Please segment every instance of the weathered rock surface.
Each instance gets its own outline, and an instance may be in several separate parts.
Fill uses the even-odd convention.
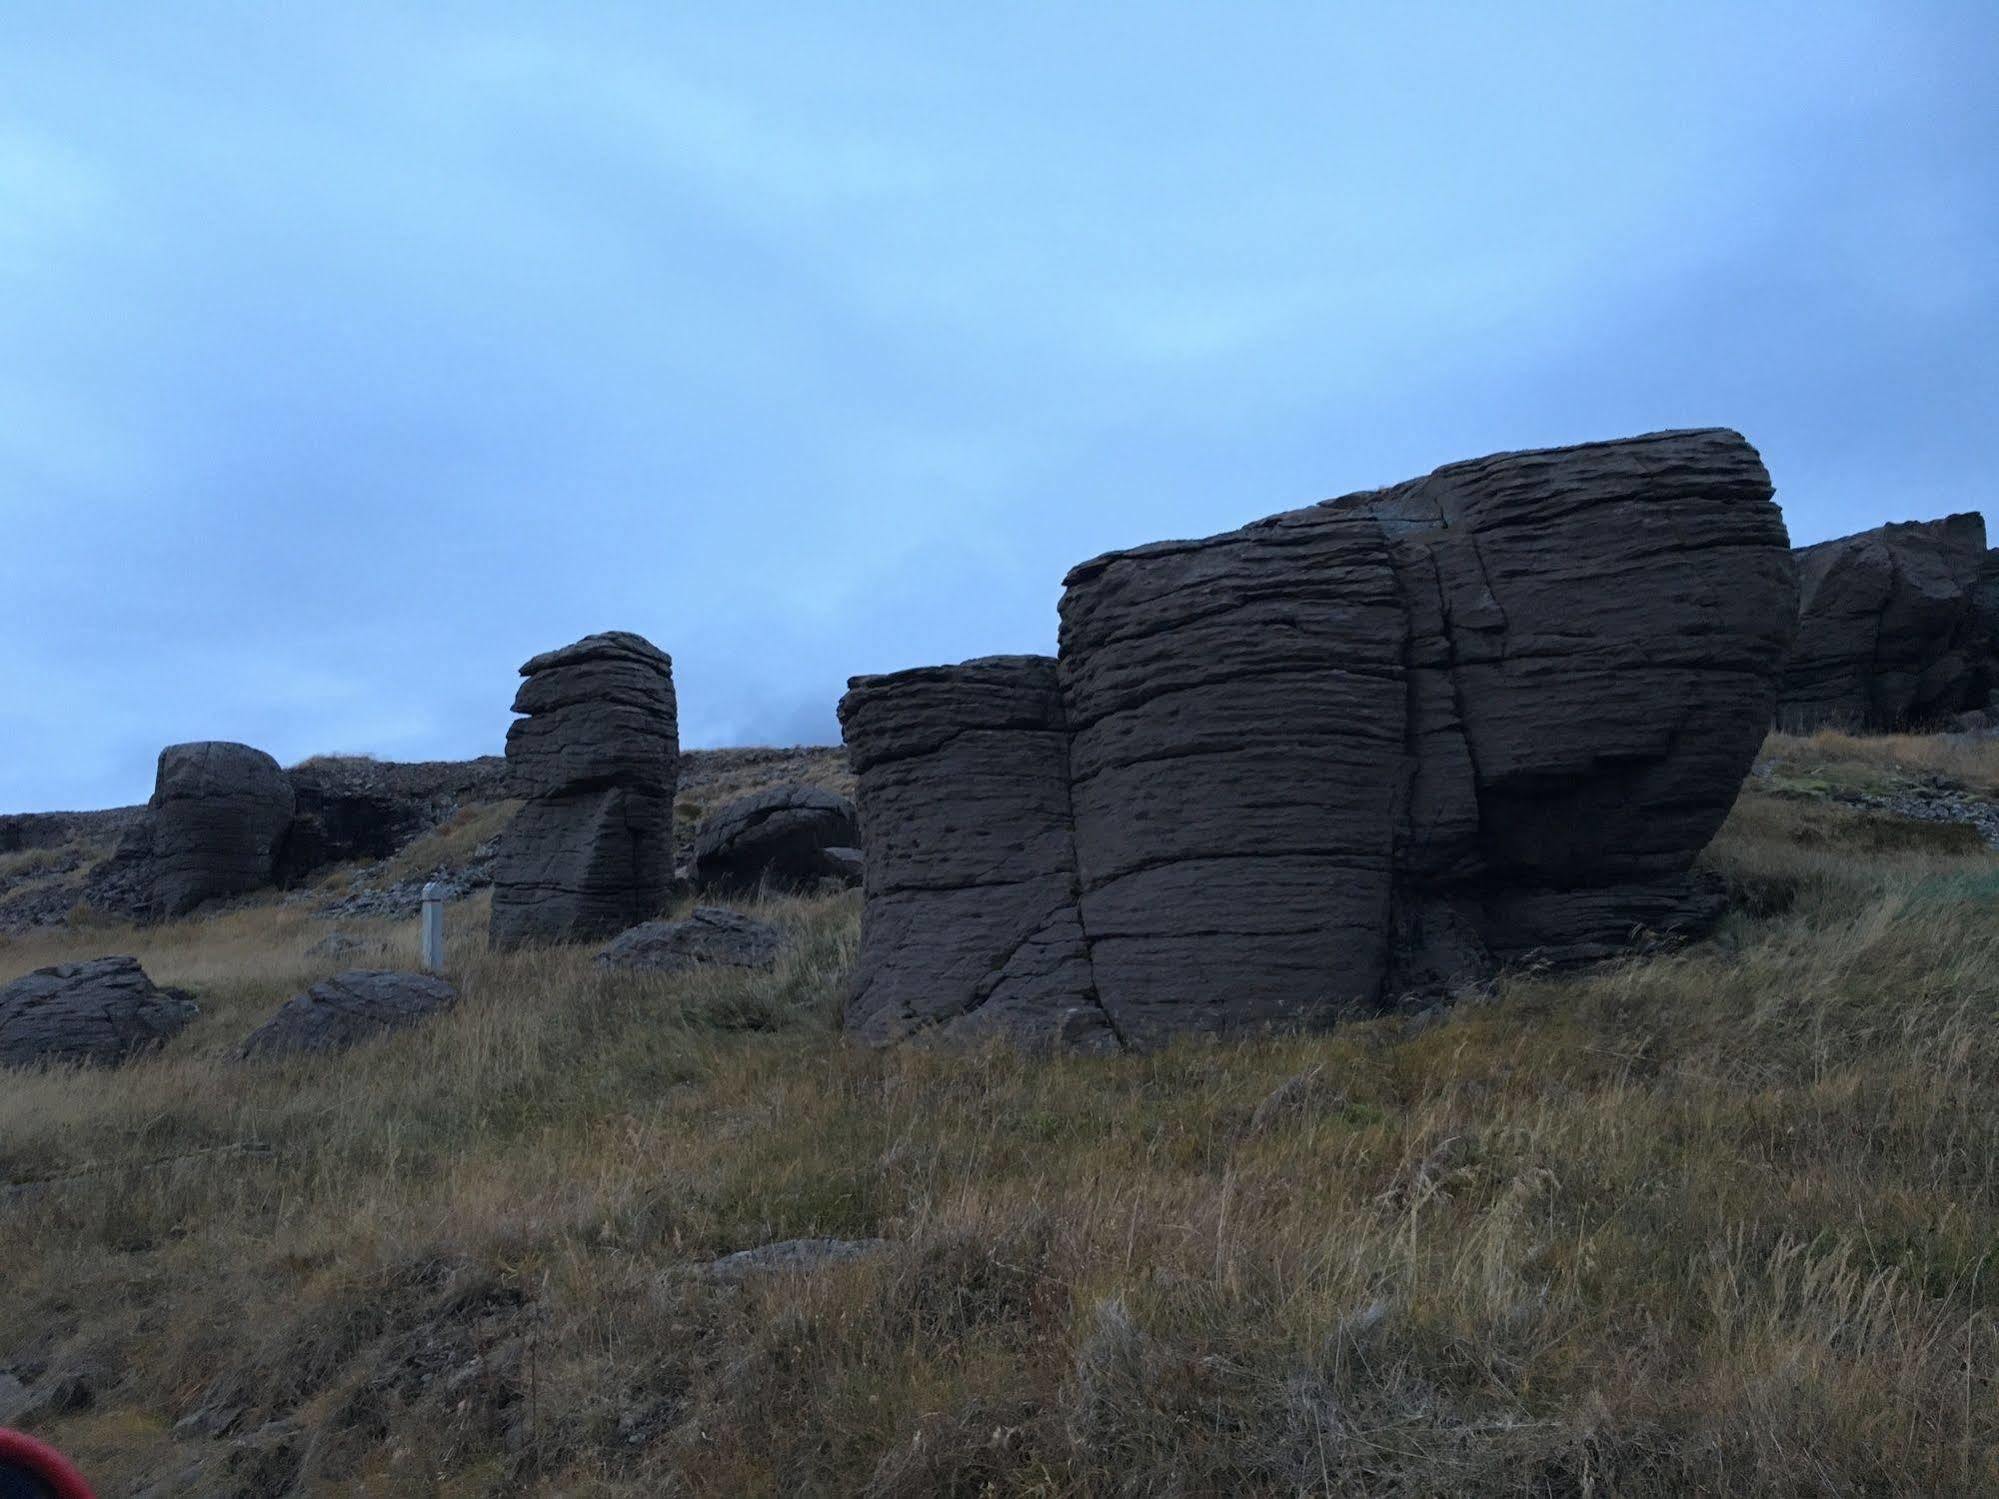
[[[1042,1040],[1080,1013],[1107,1037],[1109,1021],[1098,1001],[1076,899],[1078,884],[1070,790],[1070,742],[1055,663],[1051,658],[1019,655],[854,679],[839,709],[863,808],[865,900],[857,985],[845,1011],[847,1028],[876,1044],[936,1028],[967,1039],[996,1030]]]
[[[1710,429],[1484,458],[1256,523],[1204,541],[1164,543],[1100,557],[1071,571],[1062,603],[1061,658],[995,658],[853,681],[840,713],[860,787],[867,870],[862,945],[848,1028],[874,1042],[934,1031],[1152,1044],[1178,1031],[1326,1021],[1474,979],[1530,954],[1573,961],[1616,948],[1638,928],[1692,930],[1714,915],[1714,895],[1691,865],[1725,815],[1769,723],[1797,604],[1788,544],[1761,460],[1738,434]]]
[[[677,972],[708,965],[766,969],[774,964],[782,948],[782,938],[775,927],[727,908],[697,907],[684,919],[647,921],[622,933],[599,952],[595,960],[602,966],[638,971]]]
[[[110,956],[82,963],[57,965],[37,970],[0,988],[0,1066],[23,1066],[45,1061],[113,1065],[171,1039],[199,1012],[185,992],[154,986],[134,957]]]
[[[290,780],[270,755],[246,745],[224,742],[200,742],[166,747],[160,754],[155,788],[145,826],[133,830],[147,860],[145,915],[161,918],[183,915],[204,901],[261,887],[272,882],[277,852],[294,813]]]
[[[442,978],[426,973],[357,969],[340,973],[287,1000],[275,1014],[242,1042],[239,1054],[245,1058],[300,1052],[320,1053],[342,1049],[388,1031],[410,1027],[457,1003],[456,989]]]
[[[525,715],[508,730],[507,757],[513,794],[529,798],[507,831],[495,869],[490,941],[498,949],[536,941],[581,940],[619,932],[661,910],[672,878],[672,811],[678,762],[677,714],[669,657],[636,634],[610,631],[534,658],[525,665],[513,711]]]
[[[1984,519],[1974,512],[1933,521],[1897,523],[1797,550],[1801,622],[1784,674],[1778,714],[1781,727],[1799,732],[1825,726],[1856,730],[1930,728],[1962,711],[1984,709],[1999,678],[1999,564],[1987,549]]]
[[[295,812],[276,859],[275,876],[278,885],[295,886],[326,866],[353,861],[386,859],[451,816],[464,801],[497,800],[505,796],[506,764],[499,756],[461,762],[383,762],[360,757],[318,757],[286,772],[294,790]]]
[[[697,888],[721,894],[746,894],[762,889],[793,891],[808,888],[823,879],[846,879],[850,871],[846,862],[829,851],[854,847],[860,841],[855,808],[845,796],[814,786],[787,782],[731,801],[705,819],[696,833],[692,874]]]

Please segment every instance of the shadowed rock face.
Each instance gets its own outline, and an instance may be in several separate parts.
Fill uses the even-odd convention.
[[[183,992],[154,986],[134,957],[115,956],[39,969],[0,988],[0,1066],[24,1066],[46,1061],[113,1065],[163,1043],[182,1030],[199,1011]]]
[[[271,883],[279,847],[292,820],[294,805],[291,783],[272,756],[246,745],[224,742],[202,742],[170,746],[161,752],[146,834],[148,915],[167,918],[184,914],[208,899],[242,893]]]
[[[1476,977],[1531,952],[1571,961],[1616,949],[1637,927],[1693,929],[1717,909],[1690,867],[1727,812],[1770,719],[1795,613],[1795,583],[1783,525],[1757,454],[1734,432],[1696,431],[1481,459],[1260,522],[1224,536],[1113,553],[1072,570],[1061,606],[1061,657],[988,660],[854,680],[840,711],[860,785],[868,893],[850,1029],[869,1040],[999,1029],[1031,1038],[1150,1045],[1177,1031],[1325,1021]]]
[[[611,631],[529,660],[513,709],[524,716],[508,730],[507,757],[512,789],[528,800],[507,830],[495,871],[490,943],[498,949],[535,941],[571,941],[613,935],[660,911],[672,876],[672,812],[678,760],[677,718],[670,657],[637,635]]]
[[[851,848],[859,841],[854,805],[845,797],[816,786],[787,783],[732,800],[703,821],[696,835],[692,873],[698,889],[727,894],[742,894],[764,889],[783,891],[809,888],[822,878],[844,879],[846,868],[826,851]]]
[[[1957,712],[1984,707],[1999,677],[1994,647],[1999,621],[1999,581],[1981,515],[1966,512],[1936,521],[1897,523],[1798,550],[1800,617],[1798,635],[1783,678],[1778,721],[1786,729],[1807,730],[1823,726],[1875,730],[1929,727]]]

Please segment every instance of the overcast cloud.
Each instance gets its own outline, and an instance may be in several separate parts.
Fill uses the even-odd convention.
[[[1797,542],[1993,501],[1999,401],[1999,8],[1976,4],[738,6],[8,4],[0,21],[0,812],[141,801],[163,743],[240,738],[291,762],[321,750],[452,758],[498,750],[520,661],[595,629],[637,629],[674,654],[686,745],[829,740],[847,675],[1052,645],[1062,571],[1102,549],[1201,533],[1480,453],[1708,423],[1736,426],[1763,450]]]

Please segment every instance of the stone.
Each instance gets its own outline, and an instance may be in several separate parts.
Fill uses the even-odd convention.
[[[698,889],[719,894],[742,895],[761,891],[794,892],[814,887],[822,878],[846,879],[850,867],[831,851],[852,848],[859,840],[856,812],[850,799],[816,786],[787,782],[735,799],[705,818],[696,833],[692,877]]]
[[[848,1240],[821,1237],[781,1241],[742,1250],[711,1260],[702,1267],[709,1275],[726,1282],[738,1282],[759,1275],[781,1273],[810,1273],[835,1265],[847,1263],[883,1253],[891,1247],[891,1241],[879,1238]]]
[[[144,830],[134,829],[127,842],[144,856],[146,869],[142,916],[160,919],[185,915],[206,900],[238,894],[271,884],[278,849],[293,817],[293,795],[289,779],[271,756],[250,746],[226,742],[200,742],[168,746],[159,756],[155,790]]]
[[[1797,638],[1783,674],[1778,725],[1794,733],[1829,727],[1855,731],[1929,729],[1964,711],[1984,709],[1999,679],[1999,569],[1987,547],[1983,516],[1964,512],[1933,521],[1896,523],[1797,550],[1800,618]]]
[[[679,756],[675,697],[669,657],[638,635],[610,631],[526,662],[513,711],[524,715],[508,730],[507,753],[511,791],[527,800],[508,829],[494,865],[490,944],[497,949],[610,936],[658,913],[666,901],[673,876],[672,813]]]
[[[340,1050],[389,1031],[411,1027],[456,1004],[457,990],[443,978],[424,973],[358,969],[342,972],[293,997],[240,1045],[239,1056],[246,1058],[303,1052],[322,1053]]]
[[[685,919],[648,921],[621,934],[597,953],[596,962],[605,967],[648,972],[684,972],[704,965],[767,969],[775,964],[783,943],[777,928],[735,911],[717,907],[697,907]]]
[[[866,873],[862,941],[846,1027],[867,1042],[999,1033],[1151,1047],[1179,1033],[1326,1023],[1381,1011],[1409,993],[1446,993],[1514,961],[1579,962],[1619,948],[1640,930],[1695,932],[1716,914],[1716,896],[1692,865],[1725,816],[1769,724],[1797,613],[1794,564],[1761,458],[1737,433],[1706,429],[1484,458],[1270,518],[1220,536],[1111,553],[1071,570],[1061,604],[1060,658],[1009,657],[853,679],[840,716],[858,782]]]
[[[155,986],[132,956],[109,956],[81,963],[55,965],[38,969],[0,988],[0,1066],[27,1066],[45,1062],[114,1065],[166,1043],[200,1012],[186,992]]]

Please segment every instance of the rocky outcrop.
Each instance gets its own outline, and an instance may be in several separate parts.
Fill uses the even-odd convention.
[[[444,979],[425,973],[357,969],[340,973],[289,999],[269,1020],[246,1038],[238,1054],[245,1058],[304,1052],[319,1053],[341,1050],[389,1031],[411,1027],[457,1003],[456,989]]]
[[[297,885],[328,866],[352,861],[385,859],[451,816],[463,802],[501,799],[506,795],[507,765],[499,756],[460,762],[383,762],[361,757],[316,757],[288,770],[296,809],[276,860],[275,879],[282,886]]]
[[[682,972],[703,966],[768,968],[775,964],[783,943],[775,927],[727,908],[697,907],[685,919],[647,921],[622,933],[599,952],[595,960],[602,967],[648,972]]]
[[[571,941],[613,935],[657,913],[665,902],[672,877],[672,814],[678,759],[677,717],[670,658],[636,634],[613,632],[595,635],[526,662],[513,711],[525,715],[510,727],[506,748],[511,790],[528,799],[506,833],[495,867],[490,942],[498,949],[539,941]]]
[[[1983,516],[1966,512],[1934,521],[1897,523],[1798,550],[1800,620],[1796,641],[1785,669],[1779,707],[1779,726],[1797,732],[1823,727],[1886,731],[1935,727],[1960,712],[1985,708],[1999,677],[1999,563],[1987,549]]]
[[[787,782],[731,801],[703,821],[695,835],[692,877],[698,889],[721,894],[747,894],[762,890],[785,892],[811,888],[824,879],[846,880],[850,868],[830,850],[851,849],[860,841],[855,810],[848,798],[815,786]]]
[[[113,841],[147,814],[144,805],[87,812],[20,813],[0,815],[0,854],[39,849],[51,849],[72,843]]]
[[[1484,976],[1508,960],[1587,958],[1624,944],[1636,928],[1695,930],[1717,909],[1691,865],[1727,812],[1770,719],[1797,603],[1787,540],[1760,458],[1736,433],[1709,429],[1485,458],[1259,522],[1207,541],[1163,543],[1094,559],[1065,580],[1059,658],[999,658],[854,680],[840,710],[863,810],[866,906],[849,1030],[868,1040],[999,1031],[1033,1040],[1149,1045],[1179,1031],[1325,1022]]]
[[[16,1067],[51,1062],[114,1065],[165,1042],[184,1028],[199,1011],[186,992],[155,986],[132,956],[111,956],[85,962],[41,968],[0,988],[0,1066]]]

